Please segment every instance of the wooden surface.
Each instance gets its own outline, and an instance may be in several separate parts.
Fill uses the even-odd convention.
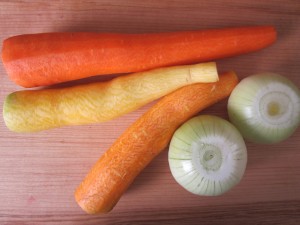
[[[150,107],[151,103],[141,109],[110,122],[100,124],[56,129],[32,134],[20,134],[9,132],[1,118],[0,125],[0,224],[10,225],[31,224],[160,224],[300,224],[300,129],[288,140],[277,145],[265,146],[247,143],[249,158],[247,169],[242,182],[230,192],[220,197],[198,197],[188,193],[175,183],[169,171],[167,160],[167,149],[143,171],[110,214],[98,216],[86,215],[76,204],[73,197],[74,190],[97,159],[131,123]],[[235,70],[241,78],[257,72],[266,71],[276,72],[291,78],[300,88],[300,44],[300,4],[299,0],[271,1],[252,0],[204,1],[191,0],[185,1],[74,1],[70,0],[62,1],[2,1],[0,3],[0,41],[10,36],[27,33],[62,31],[74,31],[125,32],[130,33],[174,31],[246,25],[273,24],[277,29],[279,36],[276,44],[259,52],[217,61],[220,71]],[[0,71],[0,96],[1,108],[5,96],[11,92],[22,89],[9,80],[1,64]],[[209,114],[217,115],[227,118],[226,109],[226,100],[204,111]]]

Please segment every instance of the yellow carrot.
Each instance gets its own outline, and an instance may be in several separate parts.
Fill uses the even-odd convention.
[[[215,62],[201,64],[170,67],[157,69],[150,71],[121,76],[107,82],[100,82],[59,89],[31,90],[19,91],[11,94],[5,99],[3,115],[6,125],[10,130],[17,132],[31,132],[69,125],[79,125],[107,121],[130,112],[183,86],[200,82],[214,82],[218,80],[218,76]]]
[[[112,209],[135,178],[151,161],[155,157],[167,146],[175,130],[184,122],[201,110],[227,97],[236,85],[238,81],[235,73],[230,72],[220,76],[220,82],[205,84],[195,84],[184,87],[164,97],[127,129],[115,142],[107,152],[99,159],[75,192],[75,196],[76,200],[82,209],[91,214],[108,212]]]

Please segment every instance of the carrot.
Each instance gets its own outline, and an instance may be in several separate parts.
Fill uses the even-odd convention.
[[[142,34],[98,33],[50,33],[28,34],[11,37],[5,40],[3,44],[2,56],[3,62],[9,76],[14,82],[22,86],[27,87],[44,86],[87,77],[95,75],[137,72],[162,67],[174,65],[190,64],[238,55],[259,50],[273,43],[276,38],[276,32],[273,26],[252,26],[246,27],[215,29],[195,31],[188,31],[164,33]]]
[[[192,65],[178,66],[157,69],[118,77],[107,82],[101,82],[75,86],[67,88],[57,89],[32,90],[18,91],[11,94],[6,98],[3,109],[3,116],[7,127],[11,130],[17,132],[30,132],[71,125],[79,125],[91,123],[102,122],[110,120],[130,112],[183,86],[200,82],[214,82],[218,80],[218,75],[215,62]]]
[[[175,130],[184,122],[201,110],[223,99],[228,96],[236,85],[238,81],[235,73],[230,72],[220,76],[220,82],[205,84],[195,84],[184,87],[166,96],[159,101],[125,131],[103,155],[97,162],[77,189],[75,193],[75,199],[81,208],[90,214],[109,212],[116,204],[122,195],[140,172],[167,146]]]

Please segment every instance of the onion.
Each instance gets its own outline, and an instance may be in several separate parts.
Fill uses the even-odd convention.
[[[228,103],[228,112],[230,120],[239,130],[245,139],[258,143],[264,143],[266,144],[277,143],[285,140],[293,134],[299,125],[300,121],[300,93],[298,88],[289,80],[281,75],[270,73],[264,73],[250,76],[242,80],[236,87],[231,94]]]
[[[211,196],[221,195],[229,190],[239,183],[245,171],[247,160],[247,150],[243,138],[236,128],[229,122],[216,116],[202,115],[189,120],[176,130],[170,143],[168,157],[170,169],[173,176],[180,185],[193,194]]]

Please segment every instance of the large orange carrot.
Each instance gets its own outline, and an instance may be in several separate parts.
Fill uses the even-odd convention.
[[[276,38],[276,32],[273,26],[254,26],[249,27],[214,29],[199,31],[191,31],[149,34],[128,34],[106,33],[53,33],[31,34],[16,36],[6,39],[3,44],[2,57],[4,65],[11,79],[20,85],[26,87],[43,86],[78,79],[95,75],[119,73],[138,72],[160,67],[183,64],[187,64],[212,60],[220,58],[233,56],[258,50],[272,44]]]
[[[164,97],[127,129],[115,142],[111,147],[97,162],[77,189],[75,195],[76,200],[83,210],[91,214],[108,212],[112,209],[135,178],[151,161],[155,157],[167,146],[175,130],[184,122],[201,110],[211,105],[228,96],[236,85],[238,81],[235,73],[231,72],[220,76],[219,82],[207,84],[195,84],[184,87]]]

